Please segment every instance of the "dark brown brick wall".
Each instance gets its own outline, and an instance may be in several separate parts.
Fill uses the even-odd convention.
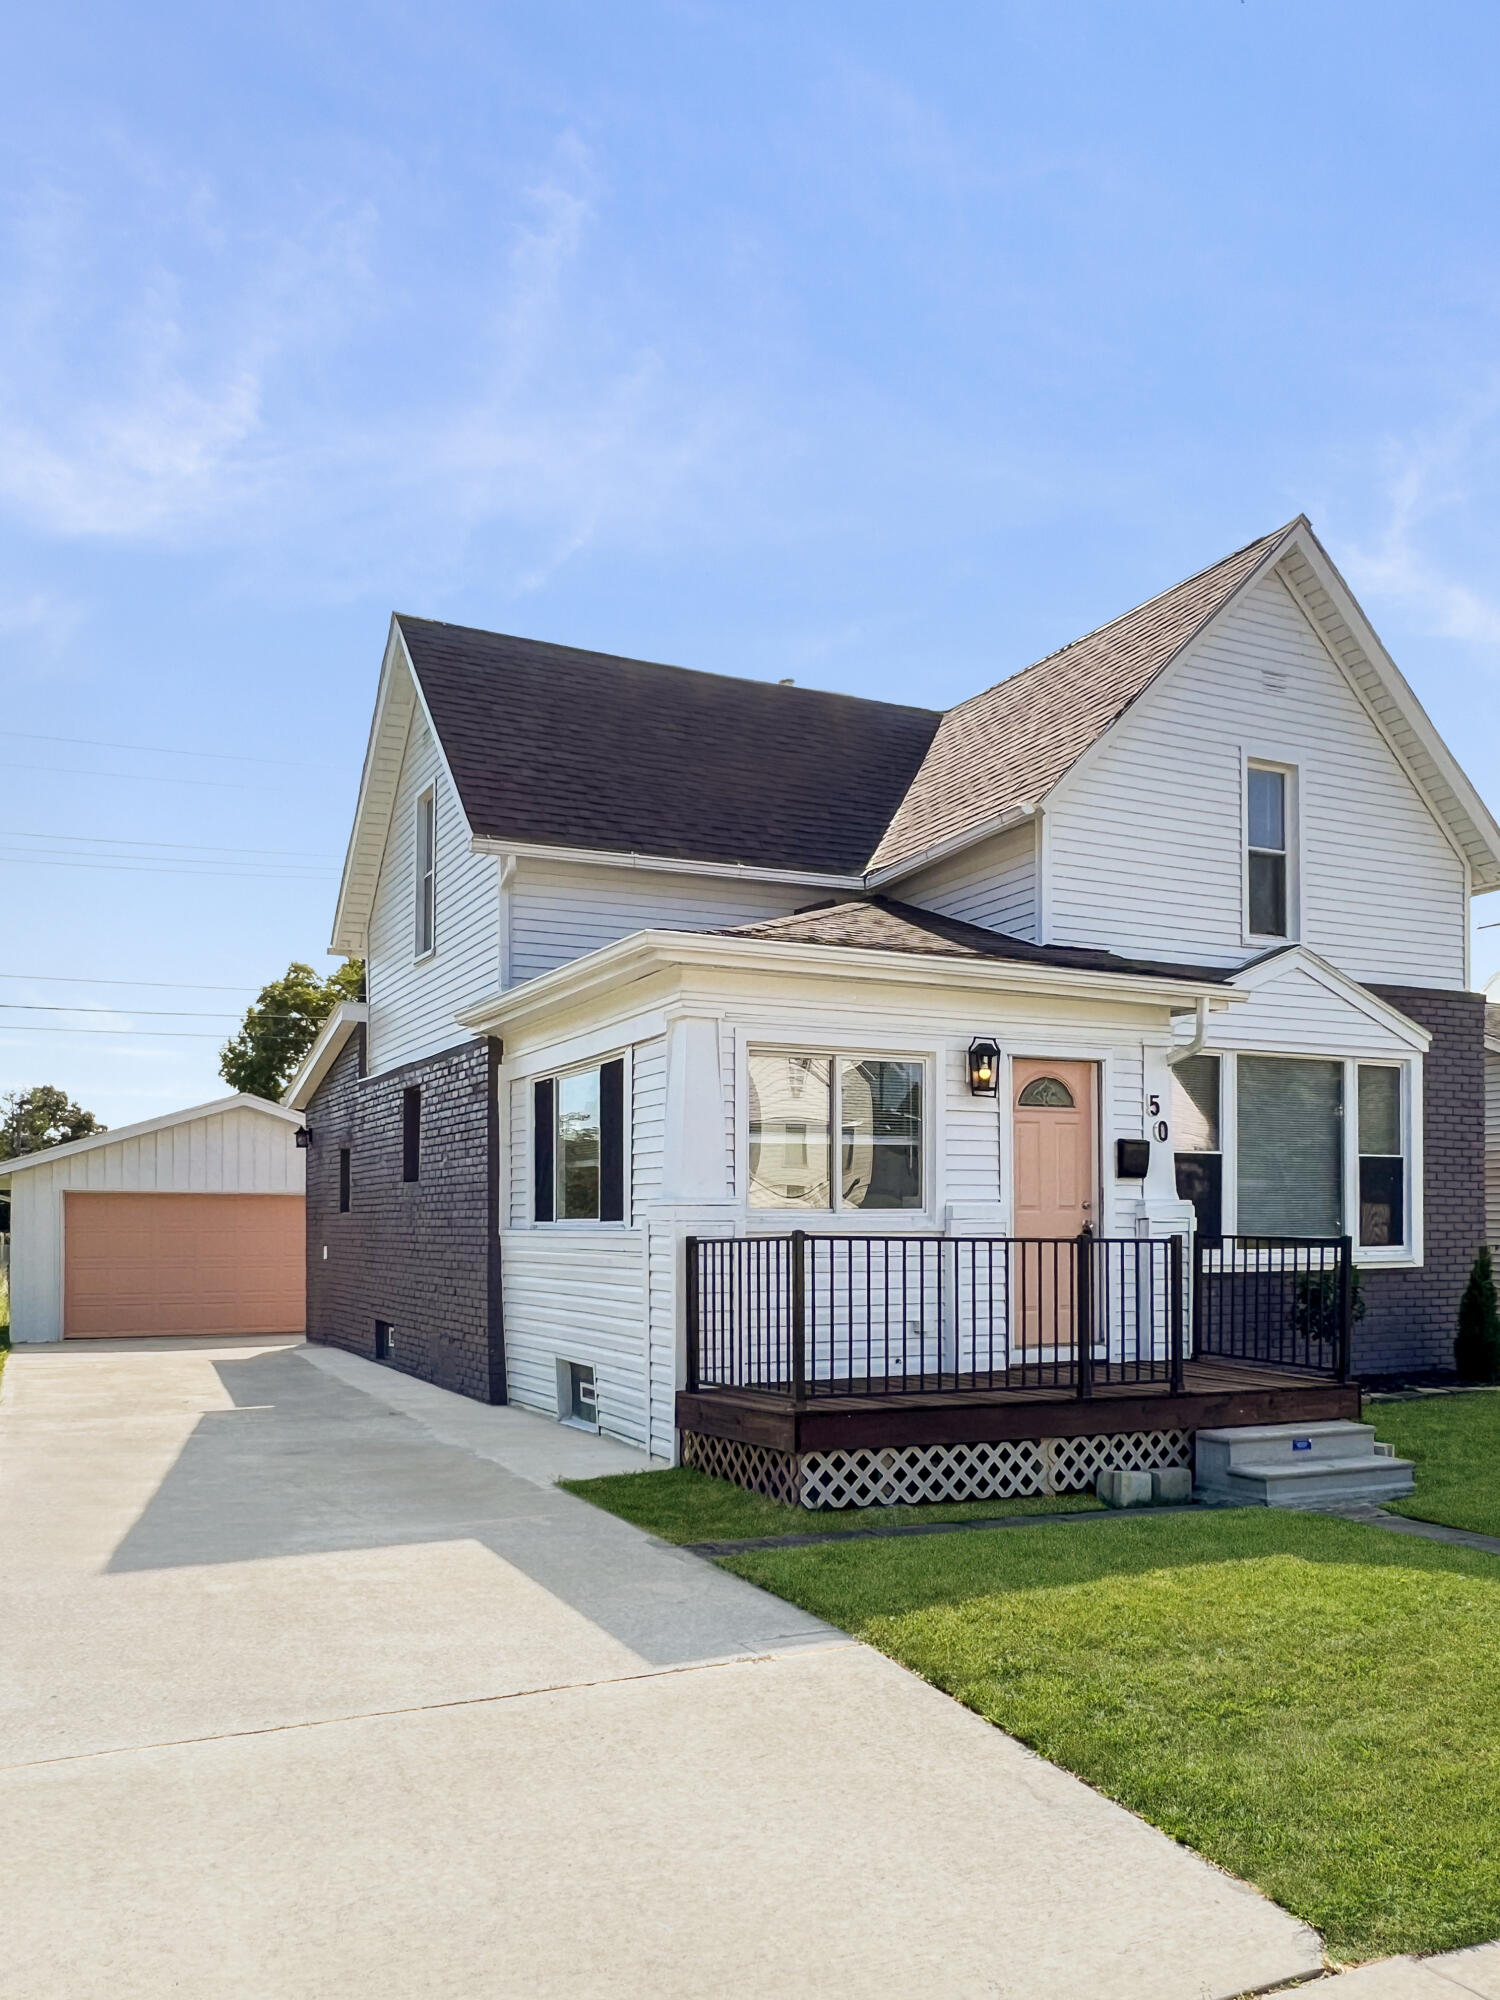
[[[308,1338],[373,1358],[375,1321],[386,1321],[392,1328],[390,1366],[487,1403],[506,1400],[497,1236],[491,1225],[495,1184],[493,1094],[494,1044],[481,1040],[374,1077],[363,1076],[364,1031],[352,1035],[307,1109],[305,1121],[314,1136],[307,1162]],[[402,1091],[415,1083],[422,1090],[420,1178],[409,1183],[402,1180]],[[351,1207],[339,1213],[339,1150],[351,1150]]]
[[[1434,1035],[1424,1065],[1425,1253],[1421,1271],[1362,1273],[1362,1291],[1368,1311],[1354,1331],[1354,1367],[1361,1376],[1451,1369],[1458,1303],[1474,1257],[1484,1238],[1483,1171],[1484,1117],[1483,1040],[1484,1000],[1474,993],[1374,986],[1369,989]]]

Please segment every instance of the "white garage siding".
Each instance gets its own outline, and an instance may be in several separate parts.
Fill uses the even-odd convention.
[[[62,1339],[65,1193],[70,1190],[181,1193],[303,1194],[306,1156],[294,1144],[298,1118],[271,1106],[233,1099],[56,1149],[30,1165],[12,1165],[11,1336],[16,1343],[48,1342]]]

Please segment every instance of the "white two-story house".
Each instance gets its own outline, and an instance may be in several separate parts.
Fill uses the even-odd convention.
[[[644,663],[399,616],[391,623],[332,945],[368,961],[368,1001],[334,1016],[287,1096],[309,1130],[309,1333],[470,1394],[593,1424],[658,1456],[752,1470],[773,1489],[807,1453],[948,1453],[1007,1456],[1057,1439],[1131,1433],[1170,1455],[1195,1423],[1350,1410],[1348,1377],[1449,1367],[1459,1290],[1483,1235],[1483,999],[1468,990],[1469,898],[1500,886],[1500,831],[1302,518],[945,713]]]

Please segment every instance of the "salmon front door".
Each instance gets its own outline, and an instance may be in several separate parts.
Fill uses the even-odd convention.
[[[1017,1059],[1012,1066],[1014,1236],[1030,1241],[1016,1244],[1013,1274],[1013,1321],[1020,1346],[1030,1355],[1042,1352],[1054,1355],[1073,1346],[1074,1257],[1069,1241],[1094,1222],[1095,1175],[1095,1068],[1088,1062]]]

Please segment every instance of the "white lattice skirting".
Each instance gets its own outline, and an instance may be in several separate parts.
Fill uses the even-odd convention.
[[[682,1433],[682,1462],[722,1479],[809,1510],[1054,1494],[1090,1490],[1103,1469],[1152,1470],[1191,1464],[1191,1434],[1178,1428],[1097,1436],[806,1453],[800,1456],[689,1432]]]

